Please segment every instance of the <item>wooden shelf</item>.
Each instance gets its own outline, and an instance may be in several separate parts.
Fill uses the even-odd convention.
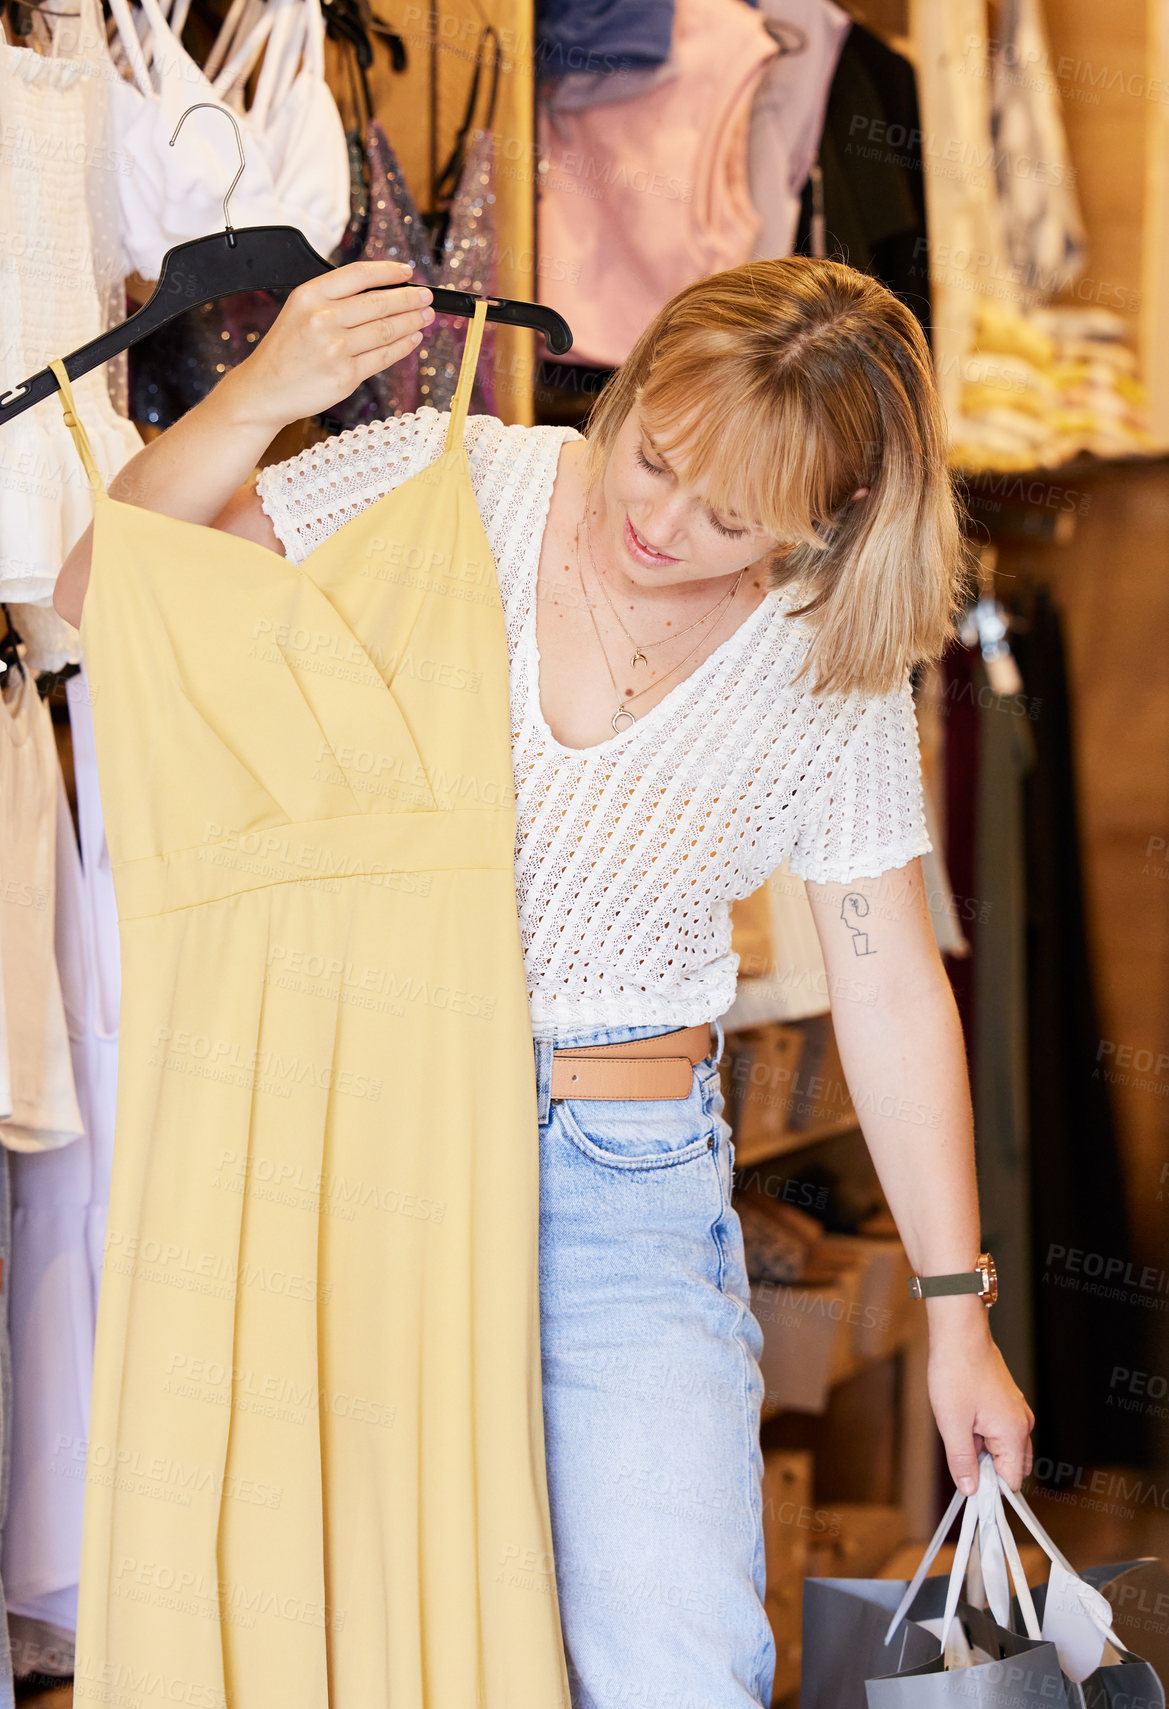
[[[727,1032],[722,1071],[727,1118],[733,1129],[737,1168],[756,1164],[859,1129],[848,1091],[828,1014],[791,1022],[779,1022]]]
[[[969,487],[977,489],[983,485],[1005,480],[1029,483],[1037,481],[1066,485],[1068,479],[1079,479],[1124,472],[1133,468],[1145,468],[1169,462],[1169,447],[1134,453],[1102,458],[1089,453],[1082,453],[1059,465],[1004,469],[981,468],[977,469],[956,468],[951,471],[954,477]]]

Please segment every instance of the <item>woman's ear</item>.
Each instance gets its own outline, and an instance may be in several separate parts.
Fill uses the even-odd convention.
[[[850,502],[859,502],[868,496],[870,491],[869,487],[865,486],[857,489],[851,496]]]

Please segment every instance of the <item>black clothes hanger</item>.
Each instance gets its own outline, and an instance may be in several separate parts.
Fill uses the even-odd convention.
[[[372,66],[374,56],[371,35],[384,40],[390,54],[392,70],[396,73],[403,73],[407,66],[406,46],[402,37],[388,25],[374,16],[367,5],[362,5],[359,0],[322,0],[327,34],[350,42],[357,52],[358,64],[363,74]]]
[[[297,228],[284,225],[232,228],[228,211],[229,198],[244,167],[243,142],[233,115],[212,103],[200,102],[185,110],[178,125],[200,105],[224,112],[235,128],[241,163],[224,199],[225,231],[177,245],[164,255],[160,277],[151,296],[135,315],[62,358],[67,375],[72,380],[105,363],[186,310],[243,291],[265,290],[279,295],[334,269],[331,263],[319,255]],[[551,353],[562,354],[572,347],[572,334],[566,321],[552,308],[520,300],[490,297],[486,319],[497,324],[528,327],[541,333]],[[56,376],[47,366],[0,396],[0,427],[58,390]],[[435,311],[470,319],[480,298],[469,292],[434,286],[431,298]]]
[[[351,46],[359,71],[363,77],[373,62],[373,48],[368,32],[356,14],[340,0],[322,0],[322,10],[327,36]]]

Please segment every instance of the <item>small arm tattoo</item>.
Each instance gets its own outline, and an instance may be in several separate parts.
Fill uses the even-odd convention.
[[[854,953],[858,956],[865,956],[877,953],[875,947],[871,946],[868,933],[856,922],[869,916],[870,908],[869,900],[860,892],[848,892],[843,899],[841,916],[852,935]]]

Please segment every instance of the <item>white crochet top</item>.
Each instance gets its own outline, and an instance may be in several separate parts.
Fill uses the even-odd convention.
[[[898,867],[931,848],[924,822],[915,716],[909,684],[887,697],[816,699],[789,684],[811,638],[806,623],[787,614],[788,595],[774,589],[722,645],[631,726],[593,748],[570,750],[554,739],[540,711],[534,597],[541,543],[561,445],[577,434],[568,428],[507,426],[490,417],[471,417],[465,430],[473,483],[499,575],[509,646],[514,781],[517,799],[516,888],[533,1028],[541,1036],[563,1037],[597,1027],[699,1024],[724,1013],[734,1000],[738,957],[731,952],[730,904],[756,891],[785,857],[805,880],[843,882]],[[448,418],[428,409],[355,428],[261,471],[257,487],[264,508],[291,561],[301,562],[328,534],[441,454]]]

